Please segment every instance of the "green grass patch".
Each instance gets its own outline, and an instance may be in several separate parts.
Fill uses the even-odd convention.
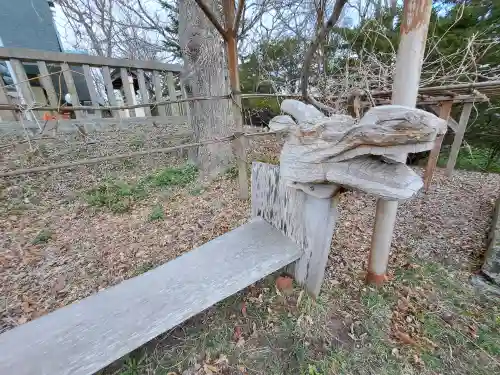
[[[439,264],[415,261],[396,272],[396,278],[380,288],[325,283],[321,295],[315,301],[298,287],[288,293],[277,292],[275,285],[275,274],[217,304],[206,312],[198,315],[153,344],[154,352],[141,351],[141,366],[127,363],[123,366],[123,372],[135,368],[138,374],[190,373],[206,365],[213,366],[217,373],[237,374],[244,373],[277,375],[384,374],[388,375],[411,374],[433,375],[437,374],[470,375],[497,373],[499,369],[496,361],[500,356],[500,308],[475,296],[466,279]],[[394,312],[399,312],[398,329],[407,331],[419,345],[404,344],[394,339]],[[451,311],[453,317],[450,323],[442,319],[442,311]],[[222,356],[227,359],[229,368],[223,369],[218,361]],[[404,312],[397,308],[403,299],[410,307]],[[426,346],[425,338],[433,342],[436,346]],[[476,335],[470,335],[471,327],[477,327]]]
[[[170,187],[174,186],[183,187],[195,181],[198,175],[198,171],[197,167],[192,164],[186,164],[186,165],[176,168],[169,167],[164,169],[157,173],[152,175],[145,179],[145,181],[153,186],[160,187]]]
[[[200,186],[196,186],[189,190],[189,194],[193,196],[199,196],[205,191],[203,187]]]
[[[155,267],[154,263],[150,262],[147,262],[140,265],[134,270],[133,274],[134,276],[138,276],[144,273],[149,271]]]
[[[132,140],[131,140],[129,144],[129,146],[131,149],[136,151],[144,147],[145,143],[145,140],[141,138],[136,138]]]
[[[153,222],[151,221],[156,221],[163,220],[165,217],[164,209],[163,206],[159,205],[158,205],[154,207],[148,217],[148,221]]]
[[[236,166],[231,166],[225,171],[225,175],[229,178],[232,179],[234,179],[238,178],[239,173],[238,171],[238,167]]]
[[[32,243],[33,245],[44,244],[48,242],[52,237],[52,235],[53,235],[51,231],[47,229],[44,229],[40,231],[32,241]]]
[[[184,187],[197,179],[198,171],[194,165],[187,164],[176,168],[171,167],[161,170],[142,179],[135,183],[131,183],[117,180],[113,180],[102,183],[97,186],[86,191],[83,195],[86,202],[91,206],[101,208],[105,208],[115,213],[123,213],[129,211],[134,203],[148,196],[152,190],[176,187]]]
[[[459,152],[457,159],[455,168],[460,169],[474,171],[497,173],[500,173],[500,157],[491,157],[491,150],[482,148],[474,148],[462,147]],[[449,150],[441,153],[438,162],[438,166],[445,168],[447,163],[449,154]]]
[[[143,186],[130,184],[120,181],[112,181],[101,184],[98,186],[87,191],[84,196],[89,205],[102,208],[106,208],[115,213],[122,213],[128,211],[131,207],[133,202],[146,196],[146,192]]]

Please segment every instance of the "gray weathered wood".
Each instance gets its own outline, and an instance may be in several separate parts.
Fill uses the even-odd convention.
[[[465,132],[467,126],[473,105],[473,103],[465,103],[463,107],[461,115],[459,121],[458,128],[455,132],[454,138],[451,150],[448,159],[446,169],[446,175],[450,178],[453,174],[453,172],[463,139]]]
[[[154,72],[153,70],[153,81],[155,93],[155,101],[157,102],[163,99],[163,95],[162,91],[163,91],[159,72],[155,70]],[[157,108],[158,108],[158,112],[160,116],[166,116],[167,114],[166,110],[165,105],[158,105]]]
[[[127,105],[131,105],[135,104],[134,102],[134,98],[135,94],[132,92],[129,81],[129,77],[128,72],[126,68],[121,68],[120,70],[120,74],[122,82],[122,89],[125,95],[125,101]],[[136,116],[135,111],[135,109],[128,109],[130,117],[134,117]]]
[[[55,375],[90,375],[160,334],[269,274],[296,260],[301,254],[299,247],[263,220],[256,219],[186,254],[151,271],[129,280],[0,335],[0,373],[20,375],[46,374]]]
[[[281,115],[270,121],[270,130],[289,133],[280,157],[281,177],[291,181],[306,183],[318,183],[329,182],[364,191],[389,200],[404,200],[413,196],[422,186],[422,181],[419,175],[399,160],[396,155],[428,150],[432,148],[437,135],[444,134],[447,122],[432,114],[418,109],[392,105],[375,107],[366,112],[357,124],[354,118],[344,115],[334,115],[327,117],[314,107],[295,100],[285,99],[281,105],[281,110],[293,116]]]
[[[232,143],[233,151],[238,169],[238,171],[244,170],[246,173],[238,173],[238,184],[240,192],[239,195],[240,199],[246,200],[249,196],[249,192],[247,172],[247,162],[246,158],[247,138],[243,135],[235,138]]]
[[[52,77],[53,76],[49,76],[49,72],[46,63],[43,61],[38,61],[37,64],[40,73],[39,80],[43,89],[44,89],[47,95],[49,102],[51,106],[59,107],[61,103],[53,84]]]
[[[173,74],[172,72],[168,72],[166,73],[167,81],[167,86],[170,100],[176,100],[177,98]],[[171,111],[171,115],[176,116],[174,115],[179,115],[179,104],[172,104],[170,105]]]
[[[83,65],[83,69],[86,83],[88,88],[91,99],[92,104],[96,107],[100,106],[96,89],[89,65]],[[101,112],[99,111],[95,111],[94,117],[102,117]]]
[[[110,74],[110,70],[108,66],[103,66],[102,69],[102,74],[106,90],[108,101],[109,102],[111,106],[117,106],[117,103]],[[120,113],[117,109],[112,111],[113,117],[118,118],[120,117]]]
[[[80,106],[80,102],[76,87],[74,81],[72,71],[67,63],[62,63],[61,68],[63,71],[64,80],[72,101],[72,106],[76,107]],[[85,118],[84,114],[79,111],[75,111],[75,115],[77,119]]]
[[[144,72],[142,69],[138,69],[137,72],[137,78],[138,80],[142,103],[148,103],[149,101],[149,96],[146,84]],[[151,112],[150,107],[143,107],[144,112],[146,116],[151,116]]]
[[[2,77],[0,75],[0,103],[10,104],[10,103],[5,85]],[[14,111],[6,110],[2,111],[0,111],[0,119],[6,121],[12,121],[16,119]]]
[[[491,282],[500,287],[500,196],[495,203],[491,225],[488,238],[488,248],[484,257],[484,263],[482,267],[482,271],[488,278]]]
[[[187,99],[188,97],[185,87],[185,82],[184,82],[181,77],[181,89],[182,99]],[[183,103],[183,115],[190,117],[189,116],[189,110],[190,112],[189,105],[189,101],[188,103],[187,101]]]
[[[64,53],[38,50],[19,48],[0,48],[0,60],[9,59],[13,58],[24,61],[31,61],[36,62],[41,60],[48,62],[66,63],[74,65],[82,65],[84,64],[97,67],[106,66],[132,68],[139,68],[147,70],[160,70],[178,72],[182,72],[182,66],[177,64],[169,64],[158,61],[149,61],[109,58],[105,57],[80,54]]]
[[[16,82],[27,105],[29,106],[33,105],[34,101],[34,97],[33,93],[31,89],[30,83],[28,80],[27,75],[22,62],[16,59],[11,59],[10,62],[16,78],[15,82]]]
[[[303,190],[321,189],[322,185],[318,184],[301,185],[299,188],[288,186],[286,181],[280,179],[280,167],[262,163],[253,163],[252,170],[252,216],[261,217],[289,237],[303,249],[303,255],[296,263],[294,269],[295,278],[299,283],[303,284],[308,292],[315,297],[319,294],[324,275],[326,264],[337,217],[338,192],[339,186],[332,188],[330,184],[324,190],[329,192],[322,198],[308,194]]]

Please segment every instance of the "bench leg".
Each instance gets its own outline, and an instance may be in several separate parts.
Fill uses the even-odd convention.
[[[323,281],[327,262],[335,226],[338,217],[337,204],[338,206],[339,194],[332,198],[318,198],[305,194],[305,201],[304,210],[302,218],[304,222],[304,229],[303,242],[304,254],[295,264],[294,270],[295,278],[298,282],[304,285],[306,289],[312,296],[317,297],[320,291]]]
[[[263,163],[253,163],[252,170],[252,216],[259,216],[278,229],[284,234],[300,245],[304,252],[302,257],[294,264],[293,271],[296,281],[305,286],[306,290],[314,297],[318,297],[323,280],[329,252],[337,218],[338,193],[332,186],[333,197],[317,197],[303,191],[309,189],[308,185],[299,189],[287,186],[280,180],[279,167]]]

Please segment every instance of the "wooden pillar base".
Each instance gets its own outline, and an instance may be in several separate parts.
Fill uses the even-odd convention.
[[[335,185],[319,185],[299,184],[288,186],[284,181],[280,181],[280,167],[262,163],[253,163],[252,170],[252,216],[261,217],[294,241],[303,249],[303,256],[294,264],[293,273],[297,282],[303,285],[308,293],[314,297],[318,296],[322,285],[332,239],[338,214],[337,209],[340,187]]]
[[[366,284],[370,284],[374,285],[379,286],[383,285],[387,280],[387,276],[384,272],[384,274],[375,274],[374,272],[368,271],[365,280]]]

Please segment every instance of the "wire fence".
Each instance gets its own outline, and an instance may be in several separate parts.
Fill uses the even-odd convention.
[[[148,107],[152,108],[165,105],[208,100],[230,100],[238,105],[241,113],[243,109],[235,98],[235,93],[225,95],[186,97],[180,99],[160,100],[149,101],[138,104],[133,104],[98,106],[88,106],[76,104],[71,106],[62,103],[62,85],[59,83],[59,102],[57,106],[50,106],[34,102],[30,104],[0,104],[0,110],[12,110],[21,112],[20,122],[25,138],[16,143],[28,143],[31,150],[33,150],[32,142],[55,139],[44,134],[48,119],[42,125],[32,111],[65,111],[69,112],[82,111],[113,111]],[[152,154],[165,153],[198,147],[216,143],[231,142],[243,137],[250,137],[276,134],[271,132],[263,133],[249,133],[237,132],[220,138],[200,140],[196,142],[169,147],[152,148],[133,152],[119,153],[112,155],[88,158],[62,163],[58,163],[30,168],[22,168],[1,172],[0,177],[7,177],[71,167],[88,164],[94,164],[108,161]],[[301,94],[269,93],[236,93],[241,99],[265,97],[278,99],[282,98],[302,98]],[[69,71],[74,74],[85,75],[84,73],[71,69],[61,70],[15,83],[4,87],[12,87],[48,76],[58,75],[61,81],[64,72]],[[34,139],[30,135],[23,118],[30,112],[38,127],[39,133]],[[448,93],[455,87],[447,86],[442,88],[438,87],[421,88],[422,93],[431,92],[439,92],[446,89]],[[368,96],[372,98],[378,96],[385,98],[391,94],[389,91],[373,92]],[[83,137],[87,136],[85,129],[81,125],[75,124],[77,132]],[[455,89],[477,90],[471,86],[458,85]],[[11,142],[6,144],[0,144],[0,151],[12,145]],[[489,88],[492,84],[500,85],[500,82],[487,82]],[[93,118],[92,121],[99,122],[101,118]],[[86,122],[85,118],[80,121]],[[475,97],[478,95],[472,92]]]

